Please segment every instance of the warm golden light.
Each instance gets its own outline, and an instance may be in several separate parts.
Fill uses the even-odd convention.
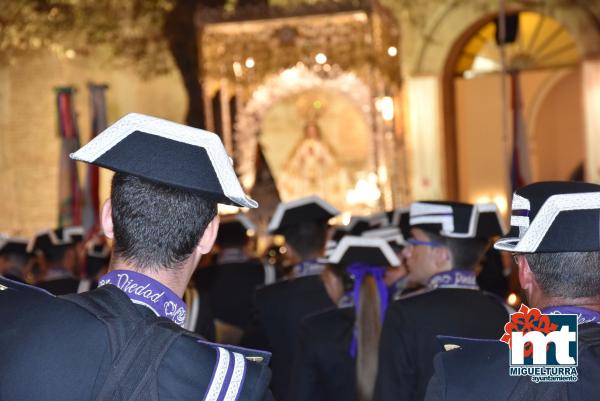
[[[600,182],[600,157],[597,151],[600,141],[600,135],[597,134],[600,132],[600,116],[598,112],[600,105],[600,60],[587,60],[583,63],[582,72],[582,83],[583,99],[585,138],[587,143],[586,150],[586,167],[585,165],[586,180],[590,182]]]
[[[473,203],[493,203],[497,206],[499,211],[502,215],[506,215],[508,206],[506,196],[502,194],[497,193],[495,194],[485,194],[474,197]]]
[[[342,223],[343,225],[347,225],[350,223],[352,215],[351,212],[346,212],[342,213]]]
[[[376,106],[385,121],[392,121],[394,118],[394,106],[393,97],[386,96],[381,98],[376,101]]]
[[[391,57],[395,57],[398,53],[398,51],[396,47],[392,46],[390,46],[387,50],[388,55]]]
[[[273,244],[277,246],[282,246],[285,242],[285,238],[281,235],[275,235],[273,238]]]
[[[250,69],[254,68],[255,64],[255,62],[253,58],[252,57],[248,57],[245,61],[245,66]]]
[[[239,78],[240,77],[243,75],[242,67],[241,63],[240,63],[236,61],[236,62],[233,63],[233,69],[235,76]]]
[[[347,191],[346,196],[346,202],[351,205],[363,204],[371,206],[375,205],[382,195],[377,185],[378,176],[371,172],[366,178],[362,178],[357,181],[355,187]]]
[[[315,60],[318,64],[322,65],[326,63],[327,61],[327,56],[323,53],[319,53],[315,56]]]
[[[519,301],[519,297],[514,293],[511,293],[507,298],[507,303],[512,306],[516,306]]]

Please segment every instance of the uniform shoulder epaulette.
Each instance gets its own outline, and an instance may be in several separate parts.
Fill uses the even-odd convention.
[[[54,295],[44,289],[27,284],[9,279],[5,277],[0,277],[0,291],[10,289],[18,291],[36,293],[47,295],[54,297]]]
[[[269,363],[271,355],[269,352],[262,351],[244,348],[231,345],[218,344],[207,341],[195,333],[191,332],[184,332],[185,336],[191,338],[197,343],[208,347],[216,351],[217,356],[211,379],[204,399],[210,400],[219,398],[219,394],[224,394],[228,395],[223,399],[230,399],[234,400],[239,398],[246,376],[248,363],[254,363],[266,367]]]
[[[433,292],[437,288],[435,287],[426,287],[409,293],[400,295],[395,298],[395,300],[403,300],[412,298],[416,297]]]

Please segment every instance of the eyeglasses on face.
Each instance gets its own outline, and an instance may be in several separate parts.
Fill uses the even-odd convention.
[[[437,247],[443,245],[439,242],[435,241],[423,241],[412,238],[410,238],[406,240],[408,246],[424,246]]]

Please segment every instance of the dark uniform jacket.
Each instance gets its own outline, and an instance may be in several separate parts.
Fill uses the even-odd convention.
[[[435,373],[430,382],[427,390],[426,401],[461,401],[465,400],[480,401],[568,401],[588,401],[600,399],[600,324],[587,323],[579,326],[578,382],[569,383],[533,383],[529,377],[509,376],[509,349],[506,344],[498,341],[489,341],[462,339],[454,339],[450,342],[460,347],[449,352],[440,353],[434,358]]]
[[[494,297],[474,289],[438,288],[413,293],[390,304],[387,311],[380,340],[378,373],[374,396],[374,401],[384,401],[423,400],[427,384],[433,373],[433,358],[440,348],[435,336],[442,335],[461,337],[499,339],[508,320],[508,314],[503,304]]]
[[[255,332],[258,331],[263,332],[272,355],[271,365],[273,373],[271,388],[276,401],[284,400],[288,395],[294,348],[297,333],[303,318],[314,313],[334,306],[317,274],[278,282],[258,289],[255,296],[255,303],[258,321],[255,328],[251,330],[253,338],[262,337]],[[246,341],[244,345],[252,346]]]
[[[301,326],[294,358],[294,364],[288,401],[356,401],[356,384],[355,361],[350,354],[355,318],[355,311],[354,307],[330,309],[305,318]]]
[[[208,291],[211,309],[215,318],[232,325],[244,328],[249,324],[252,311],[252,302],[255,288],[264,283],[264,267],[258,259],[248,259],[247,261],[243,261],[214,265],[202,270],[197,280],[207,280],[198,286]]]
[[[70,301],[52,296],[40,290],[0,279],[0,314],[2,321],[0,328],[0,400],[44,400],[79,401],[90,400],[99,390],[111,367],[111,355],[106,326],[88,311]],[[158,365],[156,384],[157,399],[161,401],[203,400],[209,387],[213,386],[213,375],[218,381],[222,374],[215,367],[220,365],[216,355],[223,355],[224,349],[213,344],[200,343],[190,337],[180,336],[172,344]],[[245,377],[238,400],[263,400],[270,373],[265,360],[261,363],[252,361],[242,357]],[[154,315],[149,309],[140,305],[135,305],[141,316]],[[221,387],[228,389],[233,380]]]
[[[38,283],[37,286],[55,295],[63,295],[77,293],[79,287],[80,281],[74,278],[70,277],[66,277],[64,278],[54,279]]]

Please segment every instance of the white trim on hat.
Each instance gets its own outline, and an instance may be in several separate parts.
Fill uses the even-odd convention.
[[[450,205],[440,204],[435,204],[423,202],[416,202],[410,205],[410,213],[409,222],[410,226],[426,224],[438,224],[442,225],[442,232],[454,232],[454,224],[453,209]]]
[[[73,236],[78,235],[84,237],[85,235],[85,231],[84,227],[80,226],[71,226],[67,227],[64,227],[62,233],[63,231],[63,237],[62,239],[63,243],[71,243],[73,240]]]
[[[2,233],[0,233],[0,251],[9,243],[19,243],[24,245],[28,245],[29,244],[29,240],[24,238],[14,237],[10,237],[9,235]]]
[[[61,245],[67,245],[73,243],[72,238],[73,235],[79,235],[84,236],[85,232],[84,228],[80,226],[70,226],[62,228],[62,238],[58,238],[56,234],[56,229],[48,229],[37,232],[28,243],[27,248],[27,252],[29,253],[33,252],[33,249],[37,238],[47,234],[49,237],[51,244],[56,246]]]
[[[203,148],[206,151],[225,196],[237,204],[249,208],[256,208],[259,204],[245,194],[234,171],[232,159],[228,156],[220,139],[216,134],[210,132],[154,117],[136,113],[129,113],[110,126],[80,149],[69,156],[73,159],[91,163],[95,161],[129,135],[136,131]]]
[[[379,248],[388,261],[390,266],[397,266],[401,264],[395,252],[393,251],[388,242],[380,238],[368,238],[356,236],[345,236],[340,241],[338,245],[330,256],[327,262],[334,264],[339,263],[346,251],[352,247],[362,248],[366,247]]]
[[[99,258],[107,258],[110,256],[111,250],[107,243],[102,243],[94,241],[88,241],[86,245],[86,252],[87,256]],[[96,246],[101,246],[100,251],[95,250]]]
[[[530,220],[528,216],[517,216],[511,215],[510,222],[511,226],[519,227],[520,237],[525,232],[530,223]],[[515,193],[513,195],[512,206],[512,210],[530,210],[530,202],[528,199],[521,196]]]
[[[384,227],[382,228],[367,230],[360,235],[367,238],[379,238],[384,240],[388,242],[395,241],[399,245],[405,245],[406,242],[399,228],[397,227]]]
[[[600,209],[600,192],[590,192],[588,193],[579,193],[559,194],[550,196],[544,203],[523,235],[520,239],[512,237],[500,239],[494,244],[494,248],[498,250],[522,253],[532,253],[536,252],[544,237],[552,225],[559,213],[568,211]]]
[[[465,233],[457,233],[453,232],[449,233],[442,231],[441,235],[452,238],[474,238],[477,232],[478,225],[479,221],[479,216],[483,213],[495,213],[499,226],[503,235],[506,231],[503,222],[496,204],[494,203],[480,203],[478,204],[474,204],[472,210],[470,218],[468,231]]]
[[[521,196],[515,193],[513,194],[512,205],[512,210],[518,209],[516,210],[523,209],[530,210],[530,202],[528,199]]]
[[[344,225],[344,230],[348,232],[352,231],[355,227],[357,225],[360,223],[365,222],[369,224],[370,227],[372,222],[371,217],[367,216],[351,216],[349,223],[345,226]]]
[[[37,238],[47,234],[50,238],[50,242],[54,245],[60,245],[61,243],[56,235],[55,231],[52,229],[47,229],[38,232],[32,237],[28,243],[26,251],[29,253],[32,253],[34,249],[35,241],[36,243]]]
[[[317,262],[323,264],[327,264],[329,260],[329,258],[337,246],[338,245],[338,241],[332,240],[331,239],[326,241],[325,248],[322,256],[321,256],[317,258]]]
[[[371,226],[377,226],[384,227],[389,226],[390,222],[386,213],[384,212],[381,212],[373,214],[367,218],[370,225]]]
[[[286,211],[313,203],[316,203],[330,214],[334,216],[338,215],[340,211],[321,198],[315,195],[311,196],[305,197],[293,200],[292,201],[278,204],[278,205],[268,225],[268,232],[271,233],[278,229]]]
[[[392,217],[391,225],[398,226],[400,225],[401,215],[410,213],[410,208],[408,207],[403,207],[405,208],[401,208],[394,210]]]

